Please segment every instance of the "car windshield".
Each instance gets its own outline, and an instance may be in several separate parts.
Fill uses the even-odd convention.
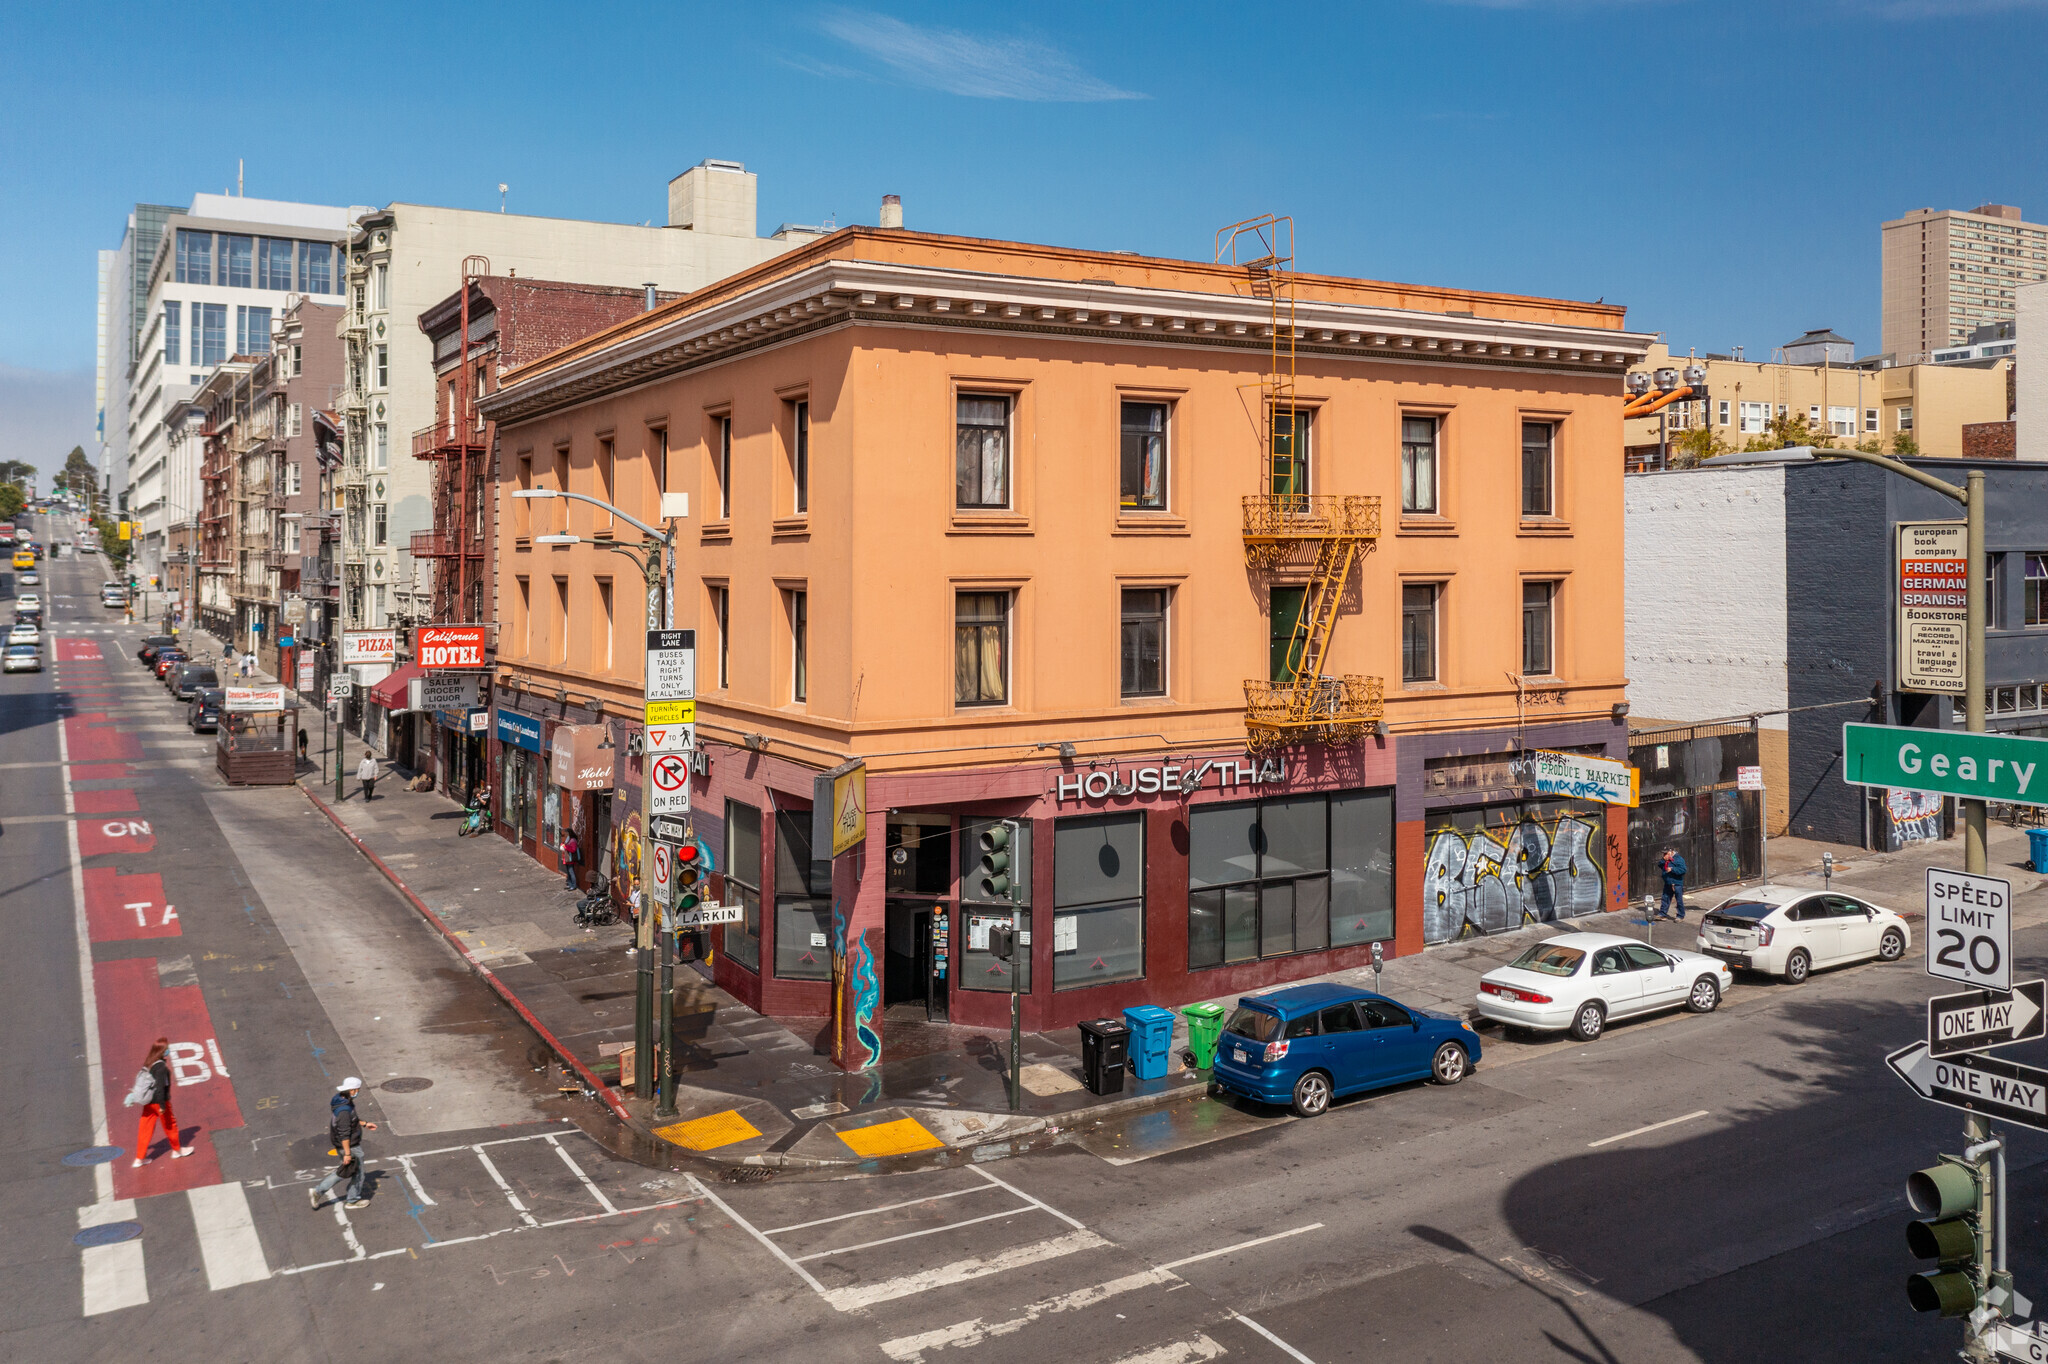
[[[1282,1021],[1275,1015],[1260,1009],[1238,1006],[1226,1025],[1225,1031],[1263,1044],[1278,1038]]]
[[[29,644],[14,644],[8,646],[6,652],[12,656],[36,656],[38,652],[37,646]]]
[[[1759,920],[1767,916],[1780,907],[1774,903],[1746,900],[1732,900],[1717,906],[1712,913],[1734,919]]]
[[[1561,977],[1573,975],[1586,955],[1582,950],[1552,943],[1540,943],[1532,947],[1508,965],[1513,968],[1528,970]]]

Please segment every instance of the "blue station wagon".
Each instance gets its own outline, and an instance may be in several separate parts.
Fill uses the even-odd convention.
[[[1455,1085],[1481,1058],[1481,1040],[1466,1022],[1447,1014],[1407,1006],[1371,992],[1337,984],[1317,983],[1241,998],[1219,1039],[1211,1078],[1221,1089],[1264,1103],[1290,1105],[1299,1116],[1321,1114],[1336,1096],[1422,1079]]]

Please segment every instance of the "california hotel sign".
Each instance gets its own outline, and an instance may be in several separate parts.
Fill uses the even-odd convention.
[[[1053,785],[1056,803],[1073,801],[1098,802],[1123,797],[1165,794],[1185,796],[1202,788],[1205,783],[1218,790],[1286,782],[1287,772],[1285,760],[1247,755],[1243,761],[1228,759],[1133,767],[1116,764],[1084,773],[1058,774]]]

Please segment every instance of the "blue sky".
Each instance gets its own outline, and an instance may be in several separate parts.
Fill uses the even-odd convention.
[[[250,195],[340,204],[412,201],[495,208],[501,180],[515,212],[660,222],[667,178],[707,155],[740,159],[761,176],[761,229],[786,221],[873,222],[882,193],[902,194],[910,227],[1203,258],[1219,225],[1266,211],[1294,214],[1302,269],[1627,303],[1632,327],[1664,332],[1678,348],[1768,350],[1809,327],[1833,326],[1868,351],[1878,348],[1878,223],[1911,207],[2011,202],[2048,221],[2048,0],[1407,0],[1278,8],[1266,23],[1244,4],[521,5],[8,6],[0,24],[0,243],[10,267],[0,295],[0,454],[54,467],[73,442],[91,444],[96,250],[113,246],[135,200],[180,203],[230,184],[242,157]]]

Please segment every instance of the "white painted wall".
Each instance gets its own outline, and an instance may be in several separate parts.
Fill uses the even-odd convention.
[[[1625,478],[1625,641],[1631,717],[1690,722],[1783,709],[1788,703],[1784,468],[1772,465],[1632,474]],[[1785,729],[1786,717],[1781,714],[1762,719],[1765,728]]]
[[[2024,285],[2016,291],[2017,349],[2015,353],[2016,455],[2021,460],[2048,460],[2048,282]]]

